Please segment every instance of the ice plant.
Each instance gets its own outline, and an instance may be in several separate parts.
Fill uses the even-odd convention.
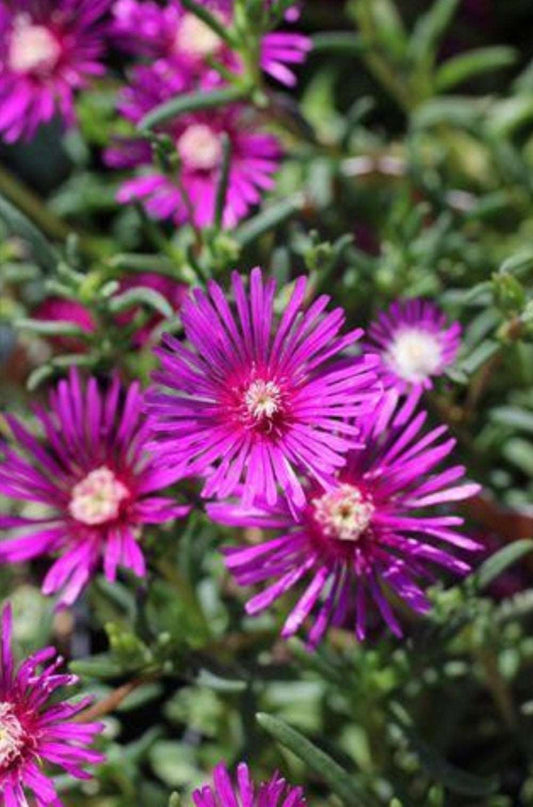
[[[179,0],[172,0],[164,8],[151,0],[118,0],[113,7],[114,21],[113,31],[117,42],[125,51],[154,60],[164,60],[175,70],[202,84],[222,81],[219,75],[209,64],[213,59],[235,73],[242,72],[242,63],[239,57],[216,32],[197,16],[183,7]],[[303,63],[312,45],[310,38],[296,32],[276,31],[265,33],[261,39],[260,54],[260,65],[265,72],[283,84],[290,86],[296,85],[296,77],[293,70],[294,65]],[[217,19],[226,26],[232,26],[233,4],[230,0],[212,0],[205,4]]]
[[[461,328],[457,322],[449,324],[444,314],[431,302],[419,299],[394,302],[387,311],[380,313],[377,319],[370,327],[368,333],[370,349],[379,351],[382,362],[382,373],[386,386],[394,387],[400,394],[408,394],[414,407],[423,390],[432,387],[432,377],[442,374],[445,369],[453,363],[460,345]]]
[[[40,124],[49,121],[57,114],[69,125],[74,121],[74,95],[76,91],[87,86],[91,79],[104,73],[102,59],[104,55],[106,27],[103,17],[112,4],[110,0],[0,0],[0,134],[8,143],[24,138],[31,138]]]
[[[297,632],[310,616],[309,644],[315,647],[330,624],[344,626],[348,620],[353,620],[357,637],[361,641],[366,635],[368,604],[373,602],[391,631],[399,637],[402,632],[387,596],[392,594],[416,612],[425,614],[431,605],[421,583],[432,578],[431,566],[441,567],[461,576],[469,570],[469,565],[453,551],[475,551],[480,545],[460,533],[459,528],[463,521],[458,515],[433,509],[468,498],[479,490],[477,484],[461,482],[465,469],[458,465],[443,468],[439,465],[452,452],[455,441],[447,436],[445,425],[424,432],[425,413],[419,413],[400,427],[394,419],[395,395],[387,394],[373,413],[367,415],[363,437],[365,447],[350,453],[346,465],[340,469],[334,483],[324,486],[312,481],[307,488],[305,505],[299,513],[291,512],[283,501],[271,506],[264,502],[253,507],[215,502],[208,506],[209,515],[215,520],[230,525],[281,530],[281,535],[248,547],[228,548],[225,561],[239,584],[248,586],[271,581],[269,585],[247,603],[247,612],[255,615],[306,578],[308,584],[285,622],[282,634],[286,638]]]
[[[346,420],[358,416],[370,406],[376,396],[373,358],[342,355],[363,335],[359,328],[340,336],[346,316],[340,307],[326,314],[329,297],[323,294],[305,309],[306,278],[298,278],[281,318],[274,315],[275,280],[264,280],[258,267],[251,272],[249,293],[245,289],[243,279],[236,271],[232,277],[235,312],[217,282],[209,281],[207,293],[197,289],[182,307],[181,316],[189,346],[168,335],[157,352],[163,368],[153,376],[159,387],[148,392],[148,406],[154,417],[155,449],[164,461],[184,475],[194,474],[207,478],[202,495],[221,497],[232,495],[243,481],[245,502],[250,503],[261,497],[273,504],[281,491],[295,508],[305,503],[304,491],[296,473],[304,471],[323,481],[344,464],[346,452],[357,442],[358,428]]]
[[[199,807],[305,807],[306,803],[303,793],[302,788],[289,785],[276,772],[270,780],[256,785],[252,781],[248,767],[245,763],[240,763],[237,768],[236,783],[234,784],[225,765],[220,762],[213,771],[213,784],[204,786],[193,792],[192,797],[194,804]]]
[[[73,685],[78,681],[75,676],[56,672],[64,660],[57,656],[54,647],[44,648],[30,656],[16,670],[11,647],[12,625],[11,607],[3,609],[1,623],[0,694],[0,796],[5,807],[28,807],[27,795],[32,792],[36,807],[62,807],[63,803],[58,797],[53,782],[43,771],[43,763],[61,767],[69,776],[88,780],[91,776],[84,769],[85,765],[101,763],[105,757],[89,747],[104,727],[98,723],[76,723],[71,720],[91,702],[90,698],[81,699],[74,703],[58,699],[57,694],[61,688]],[[53,704],[47,704],[53,695]]]
[[[60,592],[60,604],[72,604],[101,564],[107,579],[114,581],[118,565],[130,569],[141,578],[145,573],[145,562],[139,543],[144,525],[163,523],[186,514],[189,508],[177,504],[174,499],[154,494],[173,480],[173,474],[157,468],[154,459],[146,450],[149,428],[143,413],[143,396],[136,382],[124,390],[115,376],[106,390],[102,390],[95,378],[90,378],[84,388],[77,371],[71,371],[68,380],[62,380],[50,394],[50,412],[39,406],[34,407],[45,438],[40,441],[10,414],[5,417],[18,444],[17,448],[6,447],[0,466],[0,493],[7,497],[44,506],[45,512],[38,517],[0,515],[0,526],[23,532],[14,538],[0,542],[0,562],[9,563],[18,562],[44,555],[58,555],[43,583],[43,592],[48,595]]]
[[[47,322],[64,322],[76,325],[87,333],[94,333],[97,329],[97,323],[89,310],[77,301],[56,297],[48,297],[33,311],[33,318]],[[117,294],[133,289],[142,288],[153,289],[165,297],[175,312],[178,312],[187,292],[187,286],[170,277],[150,272],[141,272],[119,278]],[[149,340],[153,330],[162,320],[161,315],[154,313],[145,324],[133,332],[132,341],[135,347],[142,347]],[[54,336],[50,339],[59,349],[83,352],[86,345],[77,337]],[[138,312],[137,306],[116,316],[116,321],[120,326],[129,325],[135,318]]]
[[[222,222],[225,227],[232,227],[248,213],[250,207],[259,203],[263,193],[274,186],[273,175],[278,167],[281,151],[277,138],[259,130],[252,120],[247,120],[246,109],[240,105],[231,105],[222,109],[181,116],[158,128],[158,132],[168,135],[179,160],[179,166],[167,174],[153,164],[152,150],[146,142],[133,139],[118,140],[105,154],[107,163],[114,168],[140,168],[139,175],[124,182],[118,191],[117,200],[125,205],[140,200],[152,218],[173,219],[177,225],[189,220],[201,228],[214,224],[217,190],[219,186],[223,162],[224,138],[229,140],[231,154],[228,185]],[[170,73],[165,65],[160,64],[151,68],[137,67],[132,73],[132,83],[122,93],[120,109],[125,118],[136,124],[158,104],[183,91],[184,85],[179,75]]]

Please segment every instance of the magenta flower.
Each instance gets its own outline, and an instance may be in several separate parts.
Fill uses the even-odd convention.
[[[149,426],[142,414],[143,398],[137,382],[122,390],[118,377],[114,377],[106,391],[100,390],[96,379],[90,378],[84,391],[77,372],[72,370],[68,380],[62,380],[50,395],[50,413],[40,406],[34,408],[44,434],[44,441],[39,441],[10,414],[5,417],[19,445],[18,450],[6,447],[4,460],[0,464],[0,493],[7,497],[46,506],[50,513],[37,518],[5,516],[0,518],[0,527],[21,529],[22,535],[0,543],[0,562],[14,563],[49,554],[58,554],[43,583],[43,592],[48,595],[60,592],[60,604],[73,604],[102,561],[105,575],[111,581],[115,580],[118,565],[130,569],[140,578],[145,575],[145,561],[139,545],[143,525],[164,523],[187,514],[189,507],[177,505],[174,499],[153,494],[174,480],[173,473],[158,468],[146,449]]]
[[[196,807],[236,807],[240,805],[244,807],[305,807],[306,803],[303,793],[302,788],[288,785],[277,773],[268,781],[255,786],[251,779],[248,767],[245,763],[240,763],[237,768],[236,785],[232,783],[229,773],[224,764],[221,763],[215,767],[213,774],[213,785],[206,785],[192,793],[192,797]]]
[[[200,228],[214,224],[217,191],[220,179],[223,157],[223,136],[228,137],[231,145],[231,158],[226,201],[222,223],[226,227],[232,227],[246,215],[251,207],[260,203],[263,192],[274,187],[273,175],[277,169],[281,151],[277,139],[269,134],[261,133],[253,123],[246,120],[245,109],[239,105],[232,105],[222,109],[182,116],[157,129],[170,136],[180,160],[180,167],[175,177],[166,175],[152,165],[152,152],[147,142],[134,140],[121,140],[107,150],[105,157],[108,164],[116,168],[143,168],[141,175],[123,182],[117,196],[118,201],[125,204],[137,201],[142,202],[150,216],[161,219],[172,219],[178,225],[190,220]],[[164,63],[149,68],[142,66],[134,69],[132,85],[123,92],[120,108],[123,115],[136,125],[151,109],[181,91],[182,82],[179,76],[170,74]]]
[[[461,327],[456,322],[449,326],[444,314],[429,301],[418,299],[394,302],[386,312],[382,312],[368,330],[368,350],[378,350],[381,356],[383,380],[386,386],[395,388],[399,394],[407,394],[411,401],[411,410],[415,406],[424,389],[432,388],[432,376],[439,375],[454,362],[460,343]]]
[[[88,747],[104,727],[98,723],[76,723],[71,720],[91,702],[91,697],[72,703],[54,698],[53,704],[47,706],[47,702],[62,687],[78,683],[75,676],[56,672],[62,661],[52,646],[32,654],[15,670],[11,647],[12,625],[11,607],[7,606],[3,612],[1,621],[2,627],[0,669],[0,793],[4,807],[28,807],[27,793],[33,793],[36,807],[63,807],[63,803],[58,797],[52,780],[43,773],[43,763],[61,767],[68,775],[81,779],[92,778],[83,768],[86,764],[97,764],[104,760],[104,756]],[[42,672],[37,669],[45,664]]]
[[[156,435],[154,450],[181,475],[198,475],[206,478],[203,496],[231,496],[244,481],[244,501],[249,504],[261,496],[273,505],[281,490],[295,507],[305,504],[305,494],[296,473],[302,470],[323,481],[344,464],[346,452],[357,442],[358,429],[346,419],[359,416],[375,402],[376,393],[373,357],[341,358],[343,351],[361,338],[360,328],[339,336],[346,316],[340,307],[325,315],[329,297],[323,294],[304,311],[306,279],[300,276],[280,318],[274,317],[275,280],[263,280],[259,267],[251,272],[249,294],[245,292],[243,278],[234,272],[231,279],[237,312],[233,312],[219,284],[209,281],[207,294],[198,289],[182,307],[181,316],[189,346],[172,337],[164,336],[164,347],[156,351],[163,368],[153,376],[162,389],[150,390],[147,397]]]
[[[45,322],[59,322],[75,325],[86,333],[92,333],[96,331],[96,323],[90,311],[77,301],[56,297],[49,297],[39,304],[32,314],[34,319]],[[80,338],[75,336],[55,335],[49,337],[49,341],[59,350],[67,352],[86,352],[87,344]]]
[[[270,585],[248,602],[246,608],[249,614],[259,613],[302,580],[307,579],[308,585],[286,620],[282,635],[288,637],[296,633],[308,617],[313,616],[308,643],[314,647],[322,638],[329,625],[343,626],[353,613],[358,640],[365,638],[368,602],[373,601],[392,633],[401,636],[401,629],[389,603],[387,591],[418,613],[426,613],[431,605],[419,581],[433,578],[427,564],[440,566],[456,574],[464,574],[471,568],[465,561],[454,556],[447,548],[472,551],[480,546],[457,530],[464,520],[453,514],[431,511],[436,505],[446,505],[473,496],[479,489],[479,485],[460,482],[465,469],[457,464],[441,470],[437,467],[452,452],[455,442],[447,436],[443,425],[426,433],[421,430],[426,417],[422,412],[400,427],[393,419],[396,397],[389,394],[366,420],[366,427],[362,436],[366,447],[352,452],[333,484],[325,486],[312,482],[308,485],[305,505],[299,513],[291,512],[283,500],[272,506],[265,502],[255,507],[222,503],[208,504],[208,513],[214,520],[231,526],[256,527],[282,530],[281,536],[248,547],[227,549],[226,562],[239,584],[246,586],[271,581]]]
[[[137,0],[118,0],[113,7],[115,40],[125,51],[154,60],[165,60],[175,71],[202,84],[221,83],[220,75],[209,65],[209,60],[213,59],[235,73],[242,72],[242,65],[239,58],[215,32],[194,14],[184,9],[179,0],[172,0],[164,8],[151,0],[144,2]],[[260,65],[267,74],[284,84],[292,87],[296,82],[293,66],[304,62],[312,46],[311,39],[301,34],[286,32],[271,32],[264,35],[261,44]],[[232,25],[233,3],[229,0],[214,0],[206,4],[224,25]]]
[[[69,126],[74,120],[74,93],[81,88],[86,87],[91,79],[104,73],[102,61],[106,28],[102,18],[111,5],[110,0],[0,0],[0,133],[8,143],[23,138],[31,138],[40,124],[50,121],[57,112]]]
[[[47,322],[64,322],[76,325],[88,333],[94,333],[98,328],[92,313],[79,302],[56,297],[51,297],[44,300],[33,313],[33,318]],[[164,296],[173,309],[177,314],[186,295],[188,287],[170,277],[150,272],[141,272],[120,278],[118,294],[133,289],[145,287],[157,291]],[[145,325],[135,331],[132,340],[135,347],[141,347],[149,341],[153,330],[164,319],[160,314],[154,313]],[[75,352],[83,352],[86,348],[86,344],[76,337],[54,336],[49,339],[58,349]],[[133,321],[139,311],[136,307],[116,316],[117,324],[127,326]]]

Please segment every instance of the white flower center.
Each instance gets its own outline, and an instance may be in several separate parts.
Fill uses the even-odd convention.
[[[439,368],[442,358],[442,350],[440,342],[437,336],[425,330],[418,328],[411,328],[398,331],[385,357],[388,364],[398,376],[408,381],[415,382],[422,381],[431,375]]]
[[[8,65],[12,71],[22,73],[47,73],[53,70],[57,63],[61,53],[60,44],[54,36],[45,26],[32,24],[31,20],[28,15],[21,14],[15,17],[13,29],[9,45],[8,58]]]
[[[275,414],[280,410],[282,402],[282,394],[278,385],[271,381],[266,381],[258,379],[252,382],[245,393],[244,398],[245,405],[250,415],[257,420],[272,419]]]
[[[195,57],[202,58],[215,54],[220,48],[222,41],[218,35],[207,25],[203,21],[193,14],[188,13],[184,15],[176,35],[174,49],[177,54],[184,53]]]
[[[345,541],[357,541],[369,526],[375,509],[371,501],[363,495],[357,487],[344,483],[336,489],[312,500],[313,516],[323,532],[327,537]]]
[[[26,742],[26,733],[14,712],[13,704],[6,702],[0,702],[0,770],[6,768],[10,765],[19,757]]]
[[[216,133],[208,126],[204,124],[193,124],[180,136],[177,142],[177,149],[180,156],[187,167],[199,170],[212,170],[218,166],[222,157],[222,147],[220,139]]]
[[[126,487],[120,482],[109,468],[103,466],[92,471],[73,488],[69,505],[69,511],[74,519],[88,525],[101,525],[118,517],[121,503],[131,495]]]

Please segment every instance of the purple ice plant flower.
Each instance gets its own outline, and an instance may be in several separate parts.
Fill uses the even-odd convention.
[[[399,394],[408,396],[411,411],[416,405],[423,391],[432,387],[432,377],[440,375],[454,362],[460,345],[461,328],[457,322],[449,324],[443,312],[430,302],[420,299],[393,302],[387,311],[381,312],[368,329],[368,349],[380,352],[382,376],[386,387],[394,388]]]
[[[239,105],[231,105],[222,109],[180,116],[157,129],[169,136],[179,158],[180,165],[175,176],[164,173],[153,165],[152,152],[148,142],[134,139],[117,140],[106,152],[105,159],[111,167],[123,169],[140,168],[139,175],[123,182],[117,195],[118,201],[124,204],[140,201],[150,216],[159,219],[172,219],[178,226],[189,220],[200,228],[214,224],[217,194],[223,163],[224,137],[229,139],[231,153],[228,183],[222,225],[227,228],[235,226],[274,184],[273,176],[279,165],[281,150],[278,140],[273,135],[260,132],[251,120],[247,120],[245,107]],[[152,67],[141,66],[132,70],[132,83],[122,94],[120,109],[125,118],[136,124],[154,107],[183,90],[183,81],[178,75],[170,73],[164,62]]]
[[[114,22],[113,29],[116,41],[127,52],[153,60],[163,60],[170,64],[175,72],[184,74],[202,84],[222,81],[219,75],[208,63],[213,59],[235,73],[241,72],[242,65],[239,57],[216,32],[198,17],[183,7],[179,0],[171,0],[164,8],[152,0],[117,0],[113,6]],[[260,52],[260,64],[264,72],[287,86],[294,86],[297,80],[292,67],[304,62],[312,46],[310,38],[295,32],[277,31],[266,33],[262,38]],[[233,17],[233,2],[229,0],[213,0],[205,4],[224,26],[231,26]]]
[[[298,512],[290,511],[283,499],[272,506],[265,501],[254,506],[229,503],[210,503],[207,511],[214,521],[237,527],[253,527],[280,530],[282,534],[250,546],[226,549],[226,564],[242,586],[270,583],[247,602],[246,611],[253,615],[269,607],[276,600],[304,579],[308,583],[284,624],[282,637],[291,637],[310,617],[309,646],[315,647],[330,625],[342,627],[353,618],[357,639],[366,638],[368,605],[372,602],[391,631],[399,637],[403,633],[388,599],[390,593],[420,615],[428,611],[431,605],[421,583],[434,578],[430,566],[441,567],[459,576],[468,572],[471,566],[455,553],[480,549],[479,544],[459,532],[464,519],[440,508],[475,495],[480,486],[462,481],[465,470],[463,466],[438,467],[452,453],[455,441],[448,436],[445,425],[424,431],[425,413],[416,414],[406,423],[398,424],[395,395],[387,393],[373,412],[366,415],[362,438],[365,447],[351,452],[333,483],[325,485],[312,481],[307,485],[305,506]]]
[[[146,394],[155,432],[153,449],[172,468],[184,475],[196,475],[205,478],[204,497],[229,497],[243,481],[243,500],[249,504],[262,497],[273,505],[281,493],[289,499],[291,508],[305,505],[305,494],[297,473],[302,471],[323,482],[345,463],[345,453],[357,443],[359,429],[346,420],[358,417],[370,408],[376,400],[375,356],[348,357],[345,353],[362,335],[361,328],[339,335],[346,319],[341,307],[326,313],[329,297],[323,294],[306,307],[306,278],[298,278],[281,316],[275,316],[275,279],[264,279],[258,267],[251,272],[248,293],[238,272],[232,274],[233,309],[217,282],[209,281],[206,293],[198,288],[182,307],[181,318],[189,345],[165,335],[162,348],[156,349],[162,368],[153,375],[157,386]]]
[[[104,18],[113,0],[8,0],[0,0],[0,135],[8,142],[31,138],[40,124],[48,122],[58,113],[69,126],[74,120],[74,95],[76,91],[87,86],[92,79],[103,74],[105,69],[102,60],[105,50],[105,37],[107,29]]]
[[[12,627],[11,606],[6,606],[3,611],[1,621],[0,694],[0,796],[5,807],[29,807],[27,796],[32,792],[36,807],[63,807],[63,802],[59,799],[52,781],[43,771],[43,763],[59,766],[70,776],[80,779],[91,779],[84,766],[103,762],[104,756],[89,747],[104,727],[99,723],[76,723],[72,719],[90,704],[91,698],[84,698],[74,703],[57,699],[59,689],[77,683],[76,676],[56,672],[63,662],[52,646],[42,649],[28,657],[16,670],[11,647]],[[53,704],[47,704],[53,695]]]
[[[240,763],[237,768],[236,783],[234,784],[225,765],[220,762],[213,771],[213,784],[204,786],[193,792],[192,797],[195,807],[305,807],[306,803],[302,788],[289,785],[276,772],[269,781],[263,782],[256,786],[251,778],[248,766],[244,763]]]
[[[0,542],[0,563],[15,563],[50,554],[58,556],[45,578],[42,589],[47,596],[60,591],[59,604],[71,605],[102,563],[106,578],[114,582],[119,566],[130,569],[139,577],[145,576],[145,562],[139,543],[144,525],[164,523],[187,514],[189,508],[176,503],[175,499],[155,494],[175,479],[172,473],[159,468],[147,450],[149,426],[143,413],[143,397],[137,382],[123,389],[118,378],[114,376],[106,390],[101,389],[96,379],[91,376],[85,387],[74,369],[50,394],[50,411],[40,405],[33,407],[45,438],[40,441],[12,415],[5,415],[18,447],[5,447],[4,458],[0,462],[0,493],[9,498],[44,506],[45,511],[37,517],[0,515],[0,527],[17,530],[17,537]]]

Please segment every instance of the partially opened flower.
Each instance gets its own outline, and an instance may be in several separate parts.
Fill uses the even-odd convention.
[[[394,302],[387,311],[380,313],[377,319],[368,330],[368,348],[380,352],[382,363],[382,373],[386,386],[394,387],[399,393],[409,395],[414,407],[423,390],[432,387],[432,378],[442,374],[454,361],[460,345],[461,328],[457,322],[450,325],[442,312],[431,302],[419,299]]]
[[[116,197],[120,203],[142,202],[150,217],[162,219],[172,219],[177,225],[189,221],[200,227],[214,225],[216,202],[223,166],[224,140],[229,140],[230,164],[222,225],[232,227],[246,216],[250,208],[261,201],[263,193],[274,186],[273,176],[279,165],[281,150],[278,140],[271,134],[261,132],[243,105],[230,105],[220,109],[180,116],[157,128],[158,133],[168,135],[179,160],[179,166],[167,174],[153,164],[153,154],[147,142],[133,139],[118,140],[106,151],[107,164],[115,168],[140,168],[139,175],[123,182]],[[168,71],[168,67],[161,63],[151,68],[141,66],[132,71],[132,84],[123,91],[120,107],[122,114],[135,125],[157,105],[183,90],[181,79]]]
[[[17,537],[0,542],[0,562],[9,563],[24,561],[43,555],[57,555],[43,583],[43,592],[49,595],[60,591],[60,603],[72,604],[102,563],[107,579],[114,581],[119,566],[130,569],[141,578],[145,573],[145,561],[139,545],[144,525],[164,523],[188,513],[188,507],[178,505],[174,499],[154,494],[175,479],[172,473],[158,469],[146,446],[149,428],[143,413],[143,396],[136,382],[124,390],[115,376],[105,392],[94,378],[90,378],[84,389],[77,372],[73,370],[67,380],[62,380],[50,395],[50,412],[39,406],[34,409],[45,436],[40,441],[10,414],[6,418],[19,448],[6,447],[4,459],[0,463],[0,493],[9,498],[44,506],[44,513],[34,518],[27,516],[0,516],[0,526],[22,532]]]
[[[156,435],[154,447],[161,459],[184,474],[206,477],[203,495],[223,497],[233,494],[243,481],[245,501],[249,503],[261,497],[273,504],[282,492],[296,508],[306,501],[297,473],[303,471],[323,481],[344,464],[346,452],[358,441],[358,428],[346,420],[358,416],[371,406],[376,397],[373,357],[347,357],[343,352],[360,338],[362,332],[359,328],[340,336],[346,315],[340,307],[326,314],[329,296],[323,295],[305,307],[306,279],[300,276],[280,318],[274,315],[275,280],[264,281],[259,267],[251,272],[249,293],[239,273],[232,274],[232,289],[237,307],[234,311],[216,281],[209,281],[207,294],[198,288],[182,307],[181,316],[189,346],[168,335],[161,349],[156,350],[163,368],[153,376],[160,388],[147,392]]]
[[[113,31],[117,42],[125,51],[154,60],[166,60],[175,71],[187,75],[189,79],[202,85],[222,82],[220,74],[212,68],[210,61],[214,60],[230,71],[239,74],[242,70],[241,59],[216,32],[197,16],[183,7],[179,0],[171,0],[164,8],[151,0],[118,0],[113,7],[114,21]],[[310,38],[299,33],[276,31],[267,33],[262,37],[260,51],[260,65],[267,74],[284,84],[292,86],[297,82],[292,67],[304,62],[312,46]],[[204,4],[224,26],[230,26],[233,18],[233,0],[211,0]]]
[[[103,19],[111,4],[110,0],[0,0],[0,133],[8,143],[23,138],[31,138],[40,124],[49,121],[57,114],[69,125],[74,121],[74,95],[76,91],[87,86],[92,79],[105,73],[102,59],[104,55],[106,28]]]
[[[225,765],[221,763],[213,770],[213,784],[204,786],[193,792],[192,796],[195,807],[305,807],[306,803],[303,793],[302,788],[289,785],[276,772],[270,780],[256,785],[252,781],[248,767],[245,763],[240,763],[237,768],[236,782],[234,784]]]
[[[366,427],[362,436],[366,447],[350,453],[346,465],[340,469],[334,483],[326,486],[311,482],[307,488],[305,508],[295,515],[282,501],[273,506],[265,502],[254,507],[222,503],[208,504],[208,513],[215,520],[228,525],[281,530],[281,535],[248,547],[227,549],[226,563],[240,585],[249,586],[270,581],[268,586],[247,603],[247,613],[255,614],[268,607],[283,594],[305,579],[307,586],[286,620],[282,634],[286,638],[297,632],[310,616],[309,642],[312,647],[320,641],[329,625],[344,626],[349,619],[353,619],[358,640],[366,637],[368,604],[373,603],[392,632],[401,636],[401,629],[389,601],[391,594],[418,613],[426,613],[431,605],[422,584],[433,579],[432,565],[462,576],[470,569],[469,564],[454,553],[475,550],[480,546],[458,530],[464,520],[457,515],[434,508],[449,505],[474,495],[480,487],[462,481],[465,469],[458,465],[440,468],[440,463],[452,452],[455,441],[447,436],[444,425],[425,433],[423,426],[426,416],[422,412],[400,427],[393,421],[395,396],[386,395],[382,404],[366,417]]]
[[[58,698],[59,690],[77,683],[76,676],[56,672],[63,662],[52,646],[32,654],[16,670],[11,647],[12,625],[11,607],[7,606],[3,612],[1,622],[0,692],[0,793],[4,807],[29,807],[27,797],[32,792],[36,807],[62,807],[63,803],[58,796],[52,779],[43,772],[43,763],[62,768],[70,776],[81,779],[92,778],[83,768],[103,761],[104,756],[89,747],[103,728],[102,723],[75,723],[72,719],[92,702],[88,697],[73,703]],[[53,697],[53,703],[47,703]]]

